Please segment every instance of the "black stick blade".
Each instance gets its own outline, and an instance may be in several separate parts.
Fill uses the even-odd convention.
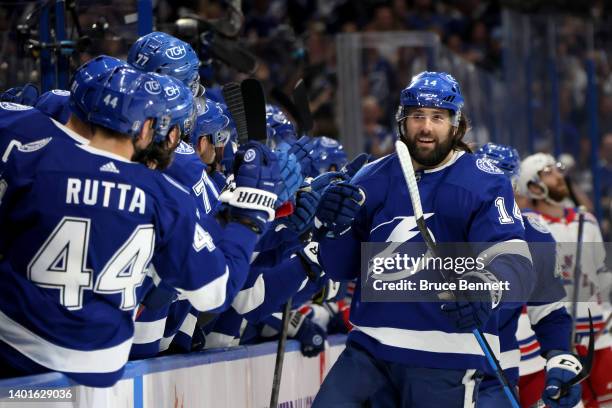
[[[296,84],[293,91],[292,95],[294,103],[299,113],[300,118],[302,123],[302,129],[305,134],[311,131],[313,127],[313,121],[309,105],[309,101],[306,88],[303,79],[300,79]]]
[[[244,102],[248,135],[248,140],[259,141],[265,143],[267,137],[266,114],[266,103],[263,88],[259,81],[253,78],[247,78],[241,84],[242,98]]]
[[[235,122],[237,131],[239,144],[245,144],[248,140],[248,131],[245,110],[241,89],[241,86],[237,83],[231,82],[223,86],[222,92],[225,102],[234,121]]]

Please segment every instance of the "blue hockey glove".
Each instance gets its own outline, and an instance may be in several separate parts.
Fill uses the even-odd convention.
[[[444,303],[441,308],[455,324],[459,330],[472,330],[476,328],[482,329],[491,316],[495,307],[499,304],[501,297],[501,291],[483,291],[459,290],[454,293],[456,299],[452,302]],[[477,272],[469,272],[461,275],[459,279],[466,281],[468,284],[473,283],[494,282],[498,281],[493,274],[486,270],[482,270]]]
[[[39,95],[39,90],[34,84],[28,83],[22,87],[17,87],[8,89],[4,92],[0,93],[0,101],[16,103],[28,106],[34,106],[38,99]]]
[[[288,151],[289,153],[293,153],[297,160],[300,165],[303,178],[310,174],[312,174],[312,170],[314,166],[313,162],[312,153],[314,146],[314,140],[306,136],[302,136],[296,142],[292,144]]]
[[[326,235],[332,237],[336,237],[344,233],[349,230],[354,219],[365,201],[365,193],[357,186],[343,182],[329,186],[324,192],[317,209],[315,219],[315,226],[318,230],[317,235]]]
[[[575,406],[581,399],[581,384],[575,384],[570,387],[566,395],[560,396],[562,385],[570,381],[580,373],[582,369],[582,365],[576,356],[564,351],[554,351],[547,354],[546,373],[546,383],[542,398],[549,408],[570,408]]]
[[[320,327],[309,319],[303,314],[298,311],[293,311],[290,317],[288,332],[288,337],[296,339],[300,342],[302,354],[307,357],[314,357],[324,350],[325,346],[326,332]]]
[[[277,157],[280,170],[280,176],[281,180],[280,189],[277,202],[279,205],[293,198],[294,195],[303,181],[300,164],[297,161],[295,155],[284,151],[278,151],[274,153]]]
[[[303,248],[297,252],[297,256],[301,258],[308,277],[311,281],[316,281],[324,274],[319,262],[318,257],[319,250],[319,246],[318,242],[310,242]]]
[[[275,215],[275,208],[280,183],[278,161],[277,156],[265,146],[256,142],[249,142],[236,153],[234,164],[234,179],[230,187],[220,195],[220,201],[230,205],[230,220],[241,222],[257,233],[263,232],[267,223],[273,220]]]
[[[353,177],[370,159],[370,155],[366,153],[361,153],[348,163],[340,171],[345,174],[349,179]]]
[[[298,236],[308,231],[312,226],[317,207],[321,197],[319,193],[313,190],[309,191],[298,191],[296,198],[296,206],[293,212],[283,223],[290,229],[295,232]]]
[[[345,173],[338,171],[331,172],[327,172],[320,175],[313,179],[310,184],[310,189],[316,191],[322,195],[324,191],[328,186],[344,181],[348,181],[349,179]]]

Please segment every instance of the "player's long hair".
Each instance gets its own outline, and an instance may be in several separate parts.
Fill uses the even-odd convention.
[[[466,115],[462,112],[457,129],[455,133],[456,140],[455,149],[464,151],[468,153],[472,153],[471,149],[466,142],[463,141],[463,138],[469,129],[469,121]]]

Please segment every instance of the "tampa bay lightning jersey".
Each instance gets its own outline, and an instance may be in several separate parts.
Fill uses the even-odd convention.
[[[354,326],[348,339],[363,346],[374,356],[383,360],[434,368],[460,369],[473,368],[490,372],[482,351],[470,331],[459,332],[455,325],[440,308],[440,303],[416,302],[363,302],[361,298],[360,255],[362,242],[390,242],[423,241],[418,232],[406,183],[396,154],[391,154],[364,166],[350,181],[363,189],[367,198],[349,231],[334,239],[327,238],[321,241],[319,259],[324,270],[334,280],[359,279],[351,309],[351,322]],[[470,242],[475,255],[501,244],[512,241],[511,252],[502,252],[484,267],[502,280],[510,281],[511,297],[515,299],[527,296],[531,291],[533,283],[529,250],[524,240],[524,229],[510,183],[500,170],[490,163],[463,152],[453,152],[449,161],[438,168],[417,172],[418,186],[427,226],[437,242]],[[499,353],[499,346],[497,314],[493,314],[483,331],[493,350]]]
[[[34,107],[7,102],[0,102],[0,154],[4,153],[10,143],[19,143],[23,144],[51,137],[67,139],[77,143],[88,143],[87,139],[72,131],[59,122],[51,118]]]
[[[546,226],[533,217],[523,215],[525,230],[525,238],[529,245],[533,263],[533,277],[535,284],[531,298],[538,300],[527,302],[533,311],[537,311],[538,316],[533,325],[536,332],[546,346],[541,351],[562,350],[569,350],[569,344],[571,325],[571,318],[560,301],[565,297],[565,292],[561,278],[557,271],[557,257],[555,241]],[[520,316],[522,312],[523,306],[512,309],[504,309],[500,311],[499,322],[499,332],[501,353],[500,364],[503,369],[508,380],[513,384],[517,384],[519,376],[519,366],[521,355],[516,335]],[[499,384],[496,378],[483,380],[482,387]]]
[[[132,344],[134,311],[146,289],[142,283],[149,272],[154,281],[174,288],[200,310],[209,310],[228,302],[225,296],[232,281],[239,287],[244,283],[250,255],[255,245],[256,235],[242,225],[231,223],[222,231],[217,223],[208,218],[198,219],[195,204],[187,189],[167,176],[108,152],[52,137],[39,142],[12,146],[0,166],[0,226],[0,252],[3,256],[0,270],[0,339],[30,359],[47,368],[62,372],[83,385],[110,386],[120,378]],[[215,247],[211,235],[235,237],[230,251]]]
[[[191,194],[195,197],[199,207],[203,210],[203,214],[215,214],[220,204],[219,199],[219,191],[216,184],[208,175],[206,171],[207,167],[198,156],[192,146],[182,141],[175,150],[174,158],[170,166],[164,172],[190,189]]]

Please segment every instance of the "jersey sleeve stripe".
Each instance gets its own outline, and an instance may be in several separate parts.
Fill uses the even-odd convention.
[[[63,347],[49,342],[11,319],[0,311],[0,339],[24,355],[37,363],[55,371],[81,373],[111,373],[119,370],[126,364],[132,344],[132,337],[115,346],[102,349],[84,351]]]
[[[227,292],[227,285],[229,277],[229,268],[226,266],[225,272],[220,276],[210,282],[195,290],[185,290],[180,288],[176,288],[179,293],[180,299],[188,299],[194,307],[199,311],[206,311],[214,309],[223,305],[225,301]]]

